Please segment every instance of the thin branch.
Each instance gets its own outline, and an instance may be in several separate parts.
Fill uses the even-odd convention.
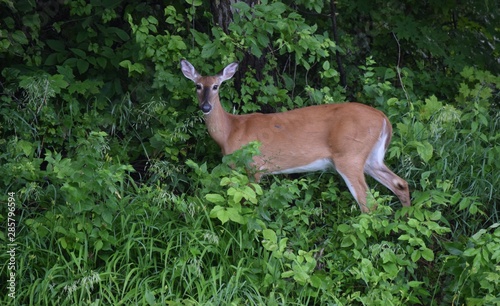
[[[401,46],[399,40],[394,32],[393,31],[393,36],[397,43],[398,47],[398,58],[396,70],[397,72],[399,81],[402,88],[405,94],[407,100],[410,101],[409,96],[405,88],[405,86],[402,79],[401,72],[401,67],[400,69],[401,61]]]
[[[337,9],[336,8],[335,0],[331,0],[330,3],[330,8],[331,10],[330,15],[332,22],[332,28],[334,39],[335,42],[337,46],[339,45],[339,41],[337,28],[336,13]],[[341,55],[337,47],[336,54],[336,59],[339,72],[340,76],[340,80],[341,86],[345,88],[347,86],[347,82],[345,70],[343,68],[342,62]]]

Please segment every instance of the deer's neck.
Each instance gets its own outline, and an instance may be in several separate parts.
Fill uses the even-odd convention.
[[[216,102],[218,103],[214,103],[212,111],[209,114],[205,115],[205,122],[209,133],[214,140],[218,143],[221,148],[224,155],[228,154],[227,149],[227,142],[231,129],[231,122],[230,117],[231,115],[224,110],[219,101]]]

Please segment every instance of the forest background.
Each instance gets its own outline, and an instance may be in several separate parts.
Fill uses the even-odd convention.
[[[500,301],[500,218],[498,189],[500,185],[500,49],[500,8],[497,1],[287,0],[156,1],[80,0],[0,0],[0,174],[0,225],[0,299],[2,305],[498,305]],[[371,180],[369,201],[379,203],[378,210],[362,215],[339,175],[331,173],[315,173],[297,176],[269,176],[259,184],[249,181],[242,168],[232,169],[229,164],[244,165],[259,148],[254,144],[222,160],[219,147],[209,137],[195,98],[194,85],[180,73],[179,61],[185,57],[203,74],[214,74],[233,61],[241,62],[237,76],[220,89],[225,109],[233,113],[276,112],[317,104],[356,101],[384,110],[393,124],[394,136],[386,158],[388,165],[410,183],[413,206],[405,209],[387,189]]]

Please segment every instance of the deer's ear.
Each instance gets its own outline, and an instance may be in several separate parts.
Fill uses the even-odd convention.
[[[192,64],[186,60],[182,59],[180,63],[181,65],[181,70],[186,78],[187,78],[193,81],[194,82],[196,82],[200,76],[200,75],[196,70]]]
[[[227,66],[218,74],[220,78],[221,82],[232,78],[237,70],[238,66],[238,64],[237,62],[233,62]]]

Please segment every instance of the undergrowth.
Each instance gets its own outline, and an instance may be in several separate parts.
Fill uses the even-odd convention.
[[[431,56],[441,35],[420,37],[405,35],[407,27],[417,34],[420,30],[416,21],[394,30],[393,37],[415,63],[389,63],[386,45],[371,56],[358,51],[357,38],[346,32],[342,41],[334,41],[322,16],[329,16],[321,1],[298,1],[293,7],[279,1],[261,2],[252,7],[240,1],[235,7],[242,13],[235,17],[228,33],[212,24],[206,1],[180,1],[159,10],[150,3],[131,1],[124,7],[112,1],[71,1],[60,2],[53,13],[36,1],[2,1],[0,32],[1,84],[0,133],[0,225],[0,304],[5,305],[498,305],[500,301],[500,224],[498,187],[500,183],[499,77],[482,66],[469,67],[464,57]],[[362,214],[347,188],[335,171],[294,176],[266,176],[260,184],[251,180],[249,162],[258,152],[258,142],[221,159],[219,147],[210,139],[196,106],[192,85],[180,74],[179,59],[187,58],[205,73],[214,73],[232,60],[242,61],[242,70],[221,89],[221,98],[232,113],[283,111],[309,105],[344,101],[348,96],[386,112],[393,125],[393,138],[385,159],[392,169],[410,183],[413,206],[404,208],[388,190],[370,178],[369,204],[379,207],[369,214]],[[334,53],[350,61],[347,87],[339,86],[340,76],[335,67]],[[481,41],[494,36],[495,29],[464,25],[469,35],[482,34]],[[357,2],[344,2],[343,19],[355,16],[346,8],[357,8]],[[371,17],[393,16],[401,4],[380,8],[389,14]],[[456,50],[473,52],[478,38],[473,35],[474,47],[455,45]],[[481,50],[483,62],[492,62],[485,44]]]

